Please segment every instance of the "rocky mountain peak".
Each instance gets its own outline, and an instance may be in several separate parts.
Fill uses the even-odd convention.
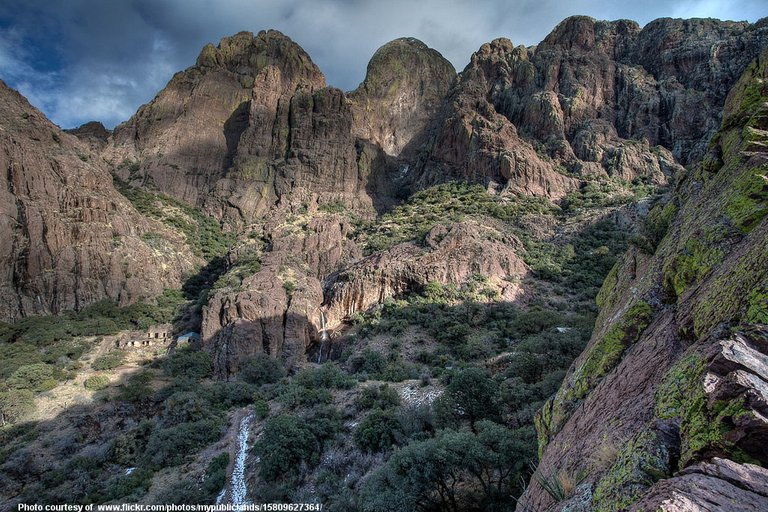
[[[411,142],[418,143],[419,135],[427,125],[429,118],[438,108],[456,75],[455,69],[441,54],[415,38],[400,38],[386,44],[377,50],[369,62],[365,79],[356,90],[348,95],[353,106],[354,118],[353,132],[357,136],[379,144],[389,155],[398,155]]]
[[[111,131],[105,128],[103,124],[97,121],[90,121],[74,129],[64,130],[66,132],[74,135],[88,144],[92,150],[99,151],[105,147],[111,134]]]
[[[613,48],[625,46],[627,42],[632,40],[641,30],[637,22],[629,20],[603,21],[586,16],[572,16],[562,21],[540,44],[538,48],[558,48],[565,51],[588,52],[599,50],[604,52]]]
[[[285,78],[292,80],[303,80],[316,87],[325,87],[325,80],[323,74],[303,49],[287,36],[276,30],[260,31],[255,37],[251,32],[242,31],[232,36],[222,38],[217,47],[209,43],[203,48],[196,61],[196,66],[204,70],[211,68],[225,69],[236,74],[255,78],[266,66],[276,66]],[[248,87],[253,86],[253,81],[244,80],[243,86]]]

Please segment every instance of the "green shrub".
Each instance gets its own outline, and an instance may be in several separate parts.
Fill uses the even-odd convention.
[[[94,391],[98,391],[104,389],[108,387],[110,382],[108,377],[103,375],[93,375],[84,380],[84,388]]]
[[[50,365],[41,363],[26,365],[19,368],[8,378],[6,382],[9,387],[13,389],[27,389],[37,391],[45,391],[51,389],[56,386],[56,382],[54,378],[54,368]]]
[[[282,414],[268,419],[265,424],[262,437],[255,444],[253,450],[260,458],[260,474],[267,482],[272,482],[297,470],[300,462],[316,462],[318,457],[316,440],[307,422],[302,418],[290,415]]]
[[[0,392],[0,425],[4,425],[8,423],[16,423],[21,421],[34,411],[35,401],[34,393],[27,389],[12,389],[12,390]]]
[[[318,207],[318,211],[330,213],[342,213],[347,209],[343,201],[335,200],[330,202],[321,204]]]
[[[119,399],[128,402],[135,403],[143,401],[149,398],[153,395],[153,390],[150,385],[153,376],[147,372],[139,372],[130,376],[125,383],[121,385]]]
[[[212,406],[220,410],[227,410],[233,407],[243,407],[252,403],[257,389],[254,385],[240,381],[232,381],[228,382],[215,382],[209,387],[202,389],[198,389],[196,392],[207,399]]]
[[[486,370],[472,367],[459,371],[452,375],[444,393],[435,402],[435,412],[439,422],[448,426],[455,425],[457,421],[467,420],[474,431],[476,422],[485,419],[497,419],[499,414],[498,397],[498,385]]]
[[[277,399],[287,407],[292,408],[311,406],[318,404],[330,404],[333,398],[330,392],[326,389],[318,389],[305,387],[292,382],[292,383],[285,387]]]
[[[313,434],[319,446],[323,446],[328,441],[334,438],[341,431],[342,425],[342,420],[341,413],[334,407],[330,405],[319,404],[311,408],[302,415]]]
[[[206,479],[204,485],[205,490],[210,494],[211,498],[215,497],[218,492],[223,488],[226,482],[227,470],[230,458],[228,453],[224,452],[211,459],[206,471]]]
[[[366,416],[358,426],[354,433],[354,439],[356,444],[363,450],[373,452],[386,450],[396,443],[398,436],[402,436],[400,429],[400,423],[392,410],[387,410],[375,409]]]
[[[262,397],[257,397],[254,401],[253,408],[257,418],[261,420],[265,419],[269,416],[270,412],[270,407],[268,401]]]
[[[125,353],[121,351],[113,351],[95,359],[91,365],[94,370],[101,371],[114,369],[122,365],[125,359]]]
[[[271,357],[267,354],[258,354],[246,362],[243,366],[240,373],[240,378],[247,382],[255,385],[272,384],[277,382],[285,375],[285,371],[279,360]]]
[[[135,466],[138,462],[139,458],[143,455],[150,437],[156,425],[155,421],[148,419],[143,419],[138,426],[128,431],[117,434],[112,443],[110,451],[110,458],[116,463],[127,466]]]
[[[293,380],[297,385],[312,389],[349,389],[355,385],[355,380],[343,371],[339,366],[334,363],[329,362],[315,368],[304,368],[297,373]]]
[[[121,499],[127,501],[134,501],[139,499],[146,494],[152,484],[153,470],[146,468],[136,468],[128,475],[119,475],[111,479],[106,483],[105,496],[107,500],[116,500]]]
[[[506,510],[512,497],[517,497],[524,487],[524,478],[534,457],[534,434],[531,428],[511,430],[488,421],[478,423],[477,434],[464,431],[442,431],[434,438],[412,442],[396,452],[364,482],[360,491],[362,510],[366,512],[383,512],[393,510],[421,510],[421,504],[425,505],[425,510],[444,510],[454,512],[464,509],[461,503],[474,503],[477,510]]]
[[[206,352],[185,347],[177,351],[168,357],[163,361],[163,369],[168,376],[178,378],[182,377],[197,381],[212,376],[213,370],[213,362],[210,355]]]
[[[378,386],[371,386],[365,387],[357,401],[357,406],[361,409],[371,409],[375,408],[384,409],[394,408],[400,405],[401,401],[397,392],[387,384],[383,384]]]
[[[148,441],[145,457],[148,462],[158,467],[178,465],[184,462],[186,458],[205,446],[220,439],[223,423],[220,418],[209,418],[197,421],[182,423],[171,427],[157,429],[153,431]]]
[[[387,364],[385,356],[381,353],[367,348],[363,350],[362,354],[357,354],[350,359],[350,370],[354,373],[364,373],[370,376],[379,374],[383,372]]]
[[[166,426],[170,426],[197,421],[205,419],[212,419],[216,416],[209,403],[197,393],[192,391],[179,391],[166,398],[162,415],[162,424]]]

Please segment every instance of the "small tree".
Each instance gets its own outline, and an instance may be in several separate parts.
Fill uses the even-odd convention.
[[[480,420],[498,418],[499,410],[497,401],[498,393],[498,386],[487,371],[479,368],[468,368],[454,374],[444,393],[435,403],[435,411],[439,422],[445,425],[452,425],[458,421],[465,420],[469,421],[471,429],[475,432],[475,423]]]
[[[260,474],[267,481],[271,482],[283,477],[296,470],[297,466],[303,461],[308,461],[316,449],[315,437],[304,419],[295,416],[282,414],[271,418],[266,421],[262,437],[254,446],[253,450],[260,458]]]
[[[254,385],[259,385],[276,383],[284,376],[285,372],[281,363],[276,359],[271,357],[267,354],[261,353],[246,362],[241,370],[240,375],[243,380]]]
[[[93,369],[99,371],[110,370],[122,365],[125,359],[125,353],[121,351],[113,351],[95,359],[91,365]]]
[[[54,368],[48,364],[42,363],[20,366],[7,380],[7,385],[11,388],[19,390],[25,389],[29,390],[42,391],[52,389],[56,384],[54,377]]]
[[[34,410],[34,393],[26,389],[13,389],[6,392],[0,392],[0,427],[10,423],[16,423],[20,421]]]
[[[354,439],[356,443],[361,449],[372,452],[382,451],[388,449],[395,443],[400,431],[400,424],[392,410],[387,410],[375,409],[365,417],[354,432]]]

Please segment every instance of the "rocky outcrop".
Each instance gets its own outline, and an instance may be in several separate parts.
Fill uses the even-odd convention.
[[[490,91],[503,87],[519,87],[515,80],[525,80],[527,65],[527,49],[520,47],[515,49],[508,40],[497,40],[483,46],[472,58],[471,62],[460,75],[431,128],[431,139],[417,161],[411,175],[416,187],[424,187],[451,179],[485,182],[491,180],[505,185],[508,191],[559,199],[579,186],[579,179],[567,175],[565,168],[558,168],[534,147],[533,141],[524,140],[511,120],[496,109],[489,97]],[[518,77],[516,70],[521,67]]]
[[[195,66],[177,74],[152,102],[140,109],[132,119],[116,128],[112,146],[104,153],[117,167],[121,178],[132,183],[155,188],[178,199],[202,207],[217,217],[239,224],[251,222],[282,201],[294,201],[296,196],[320,203],[340,202],[369,214],[390,205],[397,190],[393,176],[397,166],[386,153],[397,153],[420,133],[440,103],[455,71],[438,53],[415,40],[399,40],[381,49],[370,63],[368,79],[348,98],[341,90],[327,87],[322,74],[301,47],[276,30],[255,35],[245,32],[221,40],[217,48],[209,44],[202,51]],[[418,76],[410,72],[411,66],[424,64],[426,71]]]
[[[112,185],[112,178],[100,158],[83,142],[57,128],[19,94],[0,82],[0,166],[4,171],[4,184],[0,191],[0,286],[0,319],[11,320],[30,315],[55,313],[82,308],[101,299],[113,299],[123,305],[160,294],[165,287],[178,287],[198,262],[187,249],[181,237],[158,223],[144,219]]]
[[[768,508],[768,471],[759,466],[751,464],[739,464],[727,459],[714,458],[711,462],[701,463],[686,469],[676,476],[659,482],[653,486],[643,498],[629,509],[634,512],[657,510],[672,512],[715,511],[730,510],[751,511],[758,512]]]
[[[107,130],[102,123],[95,121],[91,121],[73,129],[65,130],[64,131],[73,135],[74,135],[88,144],[93,151],[98,153],[106,147],[108,143],[111,131]]]
[[[315,210],[287,224],[280,219],[268,223],[264,231],[268,243],[258,271],[244,275],[234,283],[230,282],[213,294],[203,312],[202,333],[203,347],[214,355],[216,374],[224,379],[236,373],[243,362],[260,352],[282,359],[289,366],[302,360],[307,349],[318,339],[321,324],[320,307],[324,298],[320,279],[360,258],[361,254],[355,243],[347,239],[352,227],[342,216],[334,214],[317,215]],[[228,275],[237,275],[239,267],[245,259],[242,255],[233,257]]]
[[[765,494],[748,487],[752,478],[759,482],[765,477],[753,467],[715,460],[768,462],[766,451],[766,368],[768,308],[768,269],[763,258],[768,239],[768,182],[765,177],[768,164],[768,87],[768,51],[764,51],[745,71],[726,98],[722,125],[702,163],[683,177],[673,192],[650,212],[646,232],[667,234],[645,251],[633,248],[609,275],[597,299],[601,310],[590,344],[572,366],[556,396],[548,402],[537,417],[541,456],[538,475],[585,474],[591,508],[602,510],[647,509],[698,510],[697,506],[729,510],[759,509],[764,506]],[[554,502],[535,478],[520,506],[536,510],[560,510],[565,504]],[[731,474],[744,474],[744,482],[733,485],[741,477],[724,476],[723,463]],[[584,454],[614,453],[588,460]]]
[[[436,51],[415,38],[401,38],[388,43],[377,50],[369,62],[365,79],[356,90],[348,95],[354,117],[353,132],[356,137],[369,140],[382,148],[388,155],[399,156],[408,145],[417,148],[424,140],[424,131],[433,115],[439,108],[456,74],[452,65]]]
[[[432,281],[460,286],[482,274],[505,300],[515,300],[523,293],[519,281],[528,274],[528,268],[516,252],[519,242],[491,228],[469,223],[435,227],[426,237],[426,249],[410,241],[363,259],[357,246],[347,238],[352,228],[342,217],[334,214],[314,217],[298,231],[295,225],[268,228],[267,232],[274,234],[259,271],[216,293],[210,300],[203,314],[203,345],[214,354],[218,376],[226,377],[236,373],[243,361],[263,351],[290,364],[297,363],[319,341],[323,314],[327,329],[336,329],[350,316],[407,292],[421,292]],[[237,268],[237,259],[231,267]]]
[[[259,141],[267,150],[284,151],[288,136],[286,132],[291,98],[297,90],[315,91],[325,86],[324,76],[301,48],[276,30],[256,34],[244,32],[222,39],[218,46],[208,45],[202,49],[195,65],[175,75],[165,88],[148,104],[144,106],[128,121],[115,128],[113,147],[107,154],[115,165],[133,161],[138,162],[138,169],[127,165],[120,171],[122,179],[152,184],[162,192],[194,205],[202,205],[211,185],[226,175],[238,151],[239,140],[252,118],[257,121],[268,121]]]
[[[751,59],[768,43],[768,27],[764,21],[754,24],[699,20],[658,19],[642,29],[633,21],[604,22],[577,15],[565,20],[535,48],[516,47],[508,39],[498,39],[482,46],[462,73],[433,127],[432,143],[422,156],[414,179],[420,186],[452,178],[495,181],[515,191],[557,199],[579,186],[579,179],[593,180],[614,177],[627,182],[664,184],[680,168],[675,162],[686,164],[701,160],[719,124],[725,96]]]
[[[528,268],[516,251],[522,246],[518,241],[491,228],[475,224],[436,225],[426,236],[427,250],[411,242],[398,245],[386,251],[372,255],[331,277],[326,286],[324,307],[329,328],[334,328],[351,315],[364,312],[374,305],[407,292],[421,292],[431,280],[444,284],[461,285],[467,283],[473,276],[480,275],[491,279],[499,286],[502,297],[507,300],[515,300],[522,291],[517,281],[527,275]]]

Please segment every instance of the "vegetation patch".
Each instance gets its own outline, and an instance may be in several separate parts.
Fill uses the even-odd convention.
[[[768,288],[764,285],[751,291],[747,299],[747,304],[746,308],[745,321],[751,323],[757,323],[768,324]]]
[[[641,497],[644,492],[659,479],[668,478],[672,472],[671,465],[675,455],[660,439],[655,431],[648,429],[642,431],[619,451],[616,461],[596,485],[592,500],[592,510],[603,512],[616,512],[625,510]]]
[[[759,225],[768,212],[768,165],[764,165],[743,173],[732,187],[732,191],[728,196],[725,208],[725,213],[737,228],[746,234]]]
[[[480,185],[454,182],[440,185],[415,193],[402,205],[378,219],[375,223],[363,227],[357,236],[368,254],[383,250],[403,242],[410,241],[423,242],[425,235],[436,225],[442,223],[460,222],[469,216],[487,216],[510,222],[530,213],[549,214],[557,211],[553,205],[544,199],[525,196],[505,197],[490,194]]]
[[[234,235],[223,231],[219,223],[199,210],[173,198],[162,194],[131,186],[115,177],[113,181],[117,190],[127,198],[140,213],[160,221],[183,234],[189,247],[195,255],[203,258],[207,261],[226,253],[235,241]]]
[[[605,335],[590,347],[581,366],[576,369],[570,379],[565,381],[555,396],[546,402],[535,418],[535,423],[538,434],[539,450],[541,454],[551,438],[561,429],[578,402],[584,398],[598,383],[607,374],[620,362],[626,349],[638,340],[653,318],[652,308],[645,301],[640,301],[635,304],[616,322],[609,328]]]
[[[763,318],[760,312],[765,309],[761,296],[768,285],[768,269],[765,264],[765,255],[764,244],[757,240],[748,246],[748,251],[740,257],[736,263],[719,273],[712,284],[706,287],[693,298],[693,325],[695,335],[699,338],[705,336],[722,323],[737,324],[741,322]]]
[[[357,427],[353,436],[355,443],[363,450],[371,452],[375,452],[388,449],[396,444],[398,438],[402,436],[400,432],[400,423],[393,410],[383,410],[377,408],[368,414]]]
[[[98,391],[107,388],[109,385],[109,377],[102,375],[93,375],[84,380],[84,388],[94,391]]]
[[[713,267],[722,262],[723,256],[722,251],[711,243],[701,241],[697,239],[689,239],[686,244],[685,249],[673,259],[664,269],[664,284],[667,290],[674,293],[678,297],[682,295],[687,288],[695,284],[705,277]]]
[[[314,466],[319,462],[324,442],[336,435],[341,426],[338,412],[331,408],[315,409],[311,417],[305,418],[296,415],[282,414],[266,419],[263,434],[252,449],[260,458],[260,475],[268,482],[275,482],[289,480],[297,476],[299,467],[302,463]]]
[[[660,203],[654,206],[650,211],[642,227],[641,234],[642,244],[637,244],[648,254],[653,254],[661,241],[666,235],[669,228],[676,217],[678,212],[678,207],[674,201],[670,201],[665,204]]]
[[[121,366],[125,360],[125,352],[117,350],[114,350],[106,354],[95,359],[91,364],[93,369],[99,371],[110,370]]]
[[[661,419],[680,419],[681,450],[679,467],[685,467],[698,456],[703,453],[726,455],[732,456],[737,451],[732,442],[725,440],[725,435],[731,428],[730,419],[746,412],[742,398],[737,398],[729,402],[719,402],[710,407],[703,383],[703,376],[705,369],[705,361],[696,353],[683,358],[670,369],[664,378],[656,394],[656,416]]]
[[[562,201],[562,208],[569,213],[589,208],[617,206],[636,201],[651,194],[654,190],[653,186],[646,183],[640,178],[632,182],[614,178],[608,179],[589,181],[583,184],[581,188],[568,194]]]
[[[530,428],[512,430],[489,421],[477,423],[477,432],[443,430],[433,438],[410,443],[392,455],[386,464],[376,471],[365,482],[362,488],[360,505],[365,512],[400,510],[444,510],[454,512],[462,510],[496,510],[508,505],[509,495],[519,495],[521,483],[514,478],[523,471],[528,460],[532,457],[533,433]]]
[[[584,398],[595,385],[599,379],[606,375],[619,363],[626,349],[637,341],[652,319],[653,312],[650,306],[645,302],[639,301],[628,310],[619,321],[613,324],[602,338],[590,348],[583,364],[577,371],[572,386],[572,397],[576,399]]]

